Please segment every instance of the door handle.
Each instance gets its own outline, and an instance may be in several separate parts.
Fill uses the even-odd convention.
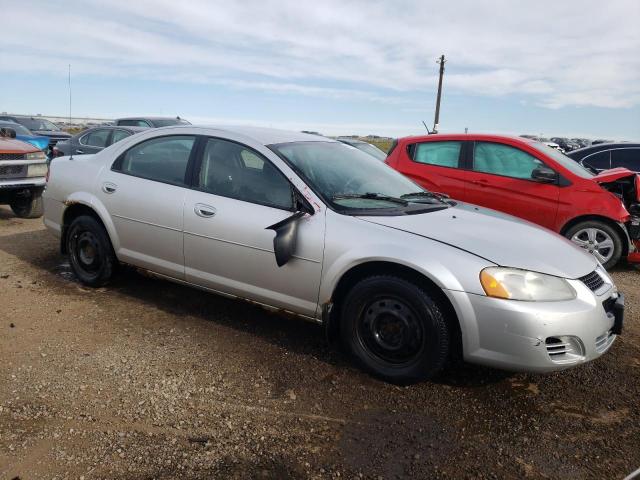
[[[102,184],[102,189],[105,193],[110,194],[114,193],[117,189],[117,185],[114,184],[110,182],[106,182]]]
[[[486,186],[489,183],[488,180],[482,179],[478,180],[472,180],[471,183],[478,185]]]
[[[209,218],[213,217],[216,213],[216,209],[214,207],[204,204],[199,203],[195,204],[194,209],[195,214],[201,217],[205,218]]]
[[[76,149],[76,153],[79,154],[83,154],[84,152],[84,151],[80,149]]]

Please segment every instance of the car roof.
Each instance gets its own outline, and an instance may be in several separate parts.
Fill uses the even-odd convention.
[[[134,116],[132,117],[124,117],[118,118],[114,121],[127,120],[168,120],[166,119],[175,120],[179,119],[182,120],[186,120],[180,117],[170,116]]]
[[[79,133],[83,134],[90,131],[99,129],[116,130],[116,129],[121,130],[126,130],[134,132],[138,132],[145,131],[150,129],[150,127],[128,126],[104,125],[97,125],[88,128]]]
[[[582,156],[591,153],[604,150],[616,149],[623,148],[640,148],[640,143],[636,142],[612,142],[610,143],[605,143],[589,146],[569,152],[568,156],[572,157],[577,156]]]
[[[398,139],[407,142],[449,140],[458,140],[462,141],[467,140],[494,141],[507,140],[525,143],[530,143],[537,142],[537,140],[530,139],[525,137],[510,135],[485,134],[467,133],[439,133],[435,134],[403,137]]]
[[[220,132],[226,132],[244,136],[258,143],[266,146],[275,144],[299,142],[317,142],[342,143],[330,138],[312,134],[270,128],[249,126],[232,126],[224,125],[220,126],[210,125],[175,125],[153,129],[154,132],[160,132],[170,130],[186,130],[197,134],[214,136]]]

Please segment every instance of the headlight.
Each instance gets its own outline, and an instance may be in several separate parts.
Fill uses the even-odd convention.
[[[48,165],[45,163],[41,163],[43,164],[34,164],[28,165],[28,168],[27,177],[45,177],[47,173],[48,169]]]
[[[46,156],[44,152],[43,151],[39,151],[37,152],[27,153],[26,156],[26,160],[46,160]]]
[[[512,268],[490,267],[481,271],[480,280],[487,296],[498,298],[525,301],[557,301],[568,300],[576,298],[576,292],[565,279],[549,275]]]

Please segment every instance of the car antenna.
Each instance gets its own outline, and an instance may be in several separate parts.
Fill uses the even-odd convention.
[[[429,135],[431,134],[431,132],[428,127],[426,123],[424,122],[426,121],[422,121],[422,123],[426,129]]]

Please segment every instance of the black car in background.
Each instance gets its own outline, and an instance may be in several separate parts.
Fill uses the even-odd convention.
[[[593,145],[589,147],[573,151],[567,154],[571,158],[579,163],[595,172],[599,172],[605,170],[613,168],[623,167],[635,172],[640,172],[640,143],[632,143],[622,142],[620,143],[606,143]]]
[[[49,150],[46,152],[50,158],[53,154],[53,149],[58,142],[66,140],[70,138],[72,135],[62,130],[52,122],[41,117],[37,116],[9,115],[0,115],[0,120],[14,122],[23,126],[29,130],[35,135],[45,136],[49,137]]]
[[[567,138],[559,137],[552,137],[550,141],[558,144],[565,152],[569,152],[580,148],[579,144]]]
[[[130,126],[152,128],[180,125],[191,125],[191,123],[177,116],[178,117],[134,117],[120,118],[115,120],[115,126]]]
[[[349,137],[339,137],[335,139],[340,142],[345,144],[350,145],[364,152],[369,154],[378,160],[385,161],[387,157],[386,153],[377,147],[373,145],[363,141]]]
[[[94,154],[109,146],[134,134],[148,129],[149,128],[135,127],[100,126],[85,130],[79,133],[65,141],[58,143],[54,149],[54,157],[63,156],[89,154]]]

